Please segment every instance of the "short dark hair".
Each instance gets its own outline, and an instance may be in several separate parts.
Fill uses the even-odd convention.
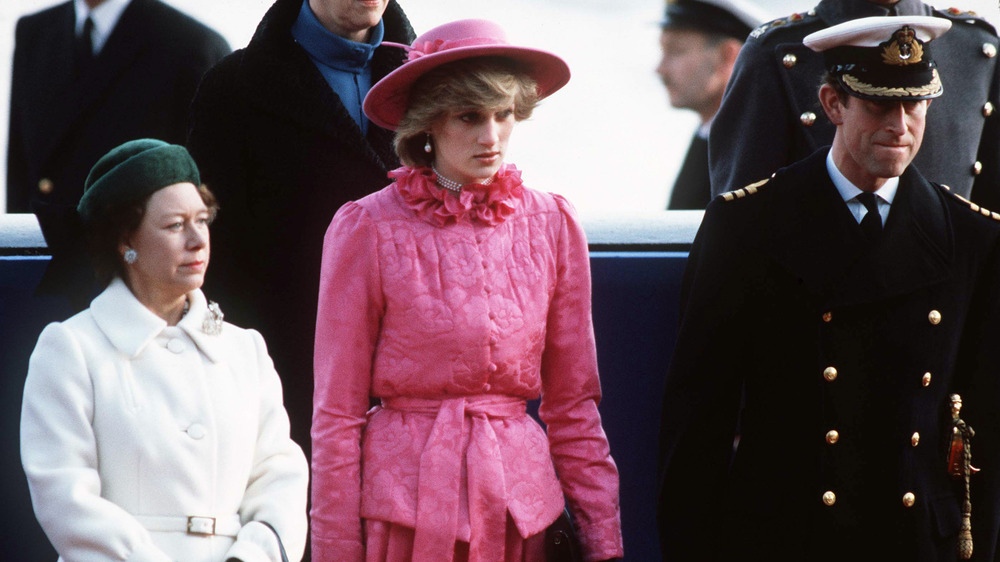
[[[126,278],[126,272],[122,257],[118,250],[120,242],[138,229],[145,214],[147,205],[155,190],[140,200],[111,205],[100,210],[100,215],[93,220],[84,223],[88,251],[98,281],[103,289],[116,277]],[[213,193],[204,185],[199,185],[197,189],[210,214],[210,220],[214,220],[219,207]]]
[[[821,78],[821,85],[829,85],[834,89],[842,105],[846,107],[849,103],[851,96],[833,73],[826,71]]]

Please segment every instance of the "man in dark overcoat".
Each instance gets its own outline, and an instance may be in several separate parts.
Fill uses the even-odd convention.
[[[158,0],[82,0],[66,2],[20,19],[15,32],[7,171],[7,211],[13,213],[35,212],[54,258],[43,282],[43,292],[71,293],[79,310],[89,305],[89,294],[77,294],[77,289],[92,277],[80,246],[79,230],[75,229],[75,210],[91,167],[104,153],[127,140],[150,137],[181,144],[186,137],[185,122],[196,89],[203,74],[231,50],[220,34]]]
[[[692,248],[682,288],[680,333],[666,382],[661,431],[661,491],[658,516],[664,560],[872,561],[953,561],[970,548],[974,560],[994,560],[1000,516],[1000,361],[1000,215],[965,200],[943,185],[928,182],[911,162],[920,145],[931,98],[940,95],[943,75],[930,60],[930,41],[951,23],[941,18],[870,18],[849,22],[806,37],[809,46],[823,51],[830,71],[818,98],[836,130],[832,144],[762,181],[724,194],[711,202]],[[952,394],[965,399],[958,417],[951,416]]]
[[[392,132],[358,119],[363,92],[354,91],[355,99],[343,100],[327,78],[337,78],[326,60],[313,57],[334,52],[347,59],[335,64],[367,69],[371,85],[403,62],[406,54],[401,48],[379,45],[378,40],[409,44],[415,36],[406,16],[395,0],[383,1],[373,16],[360,2],[343,3],[324,0],[277,0],[264,16],[248,46],[233,53],[206,75],[194,102],[188,146],[201,171],[203,180],[219,198],[220,213],[213,226],[213,256],[205,294],[218,301],[225,314],[237,324],[258,329],[264,336],[283,383],[293,438],[309,452],[313,382],[312,361],[323,237],[334,214],[345,202],[358,199],[389,184],[386,173],[399,165],[392,146]],[[332,29],[319,29],[321,23],[360,40],[331,37]],[[351,85],[355,75],[345,71]],[[303,31],[301,42],[292,35]]]
[[[993,26],[971,13],[956,9],[938,10],[919,0],[821,0],[814,9],[768,22],[752,32],[740,54],[719,111],[711,129],[709,148],[713,195],[767,178],[776,169],[798,161],[831,142],[835,128],[818,105],[815,93],[824,71],[822,57],[803,46],[802,40],[807,34],[858,18],[891,15],[925,15],[950,19],[955,25],[935,46],[936,58],[949,64],[942,64],[941,77],[948,88],[927,117],[927,133],[915,163],[925,176],[948,185],[957,193],[989,208],[1000,208],[1000,114],[1000,71],[996,49],[1000,41]]]

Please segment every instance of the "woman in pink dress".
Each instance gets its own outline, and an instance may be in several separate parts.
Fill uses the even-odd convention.
[[[591,291],[587,243],[576,212],[563,197],[523,187],[519,170],[504,161],[513,125],[530,116],[537,102],[565,85],[570,71],[559,57],[539,50],[509,45],[496,23],[466,19],[437,27],[415,40],[406,63],[372,87],[363,108],[373,123],[396,131],[395,148],[405,166],[389,173],[394,182],[380,191],[339,209],[325,237],[316,337],[313,435],[312,545],[313,561],[544,561],[546,530],[568,508],[576,528],[582,558],[588,562],[622,557],[617,473],[598,412],[600,392],[591,314]],[[526,401],[541,397],[539,412],[547,431],[525,413]],[[369,410],[372,396],[381,404]]]

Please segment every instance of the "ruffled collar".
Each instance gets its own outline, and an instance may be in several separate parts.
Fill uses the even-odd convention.
[[[441,226],[464,222],[477,222],[493,226],[500,224],[516,210],[523,191],[520,171],[513,164],[503,164],[489,186],[478,184],[465,185],[458,194],[436,186],[434,172],[428,167],[401,167],[389,173],[406,205],[419,216],[432,223]]]

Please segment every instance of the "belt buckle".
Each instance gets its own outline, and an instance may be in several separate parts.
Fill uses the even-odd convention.
[[[189,534],[206,535],[214,535],[216,532],[216,520],[214,517],[196,516],[187,516],[187,531]]]

